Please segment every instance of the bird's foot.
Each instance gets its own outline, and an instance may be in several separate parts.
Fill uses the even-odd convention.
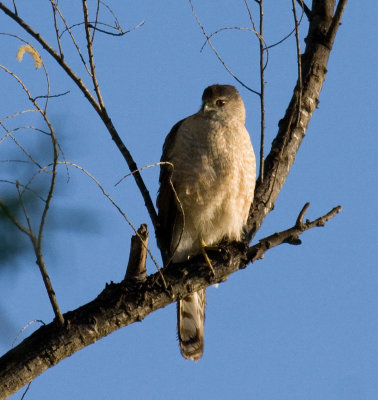
[[[208,250],[218,249],[216,247],[206,246],[206,244],[201,238],[200,241],[200,248],[203,255],[207,264],[209,267],[214,277],[215,275],[215,271],[213,267],[210,259],[207,253],[207,249]]]

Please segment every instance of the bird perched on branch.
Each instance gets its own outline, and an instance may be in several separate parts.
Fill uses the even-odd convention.
[[[198,112],[176,123],[166,138],[161,159],[160,186],[157,202],[159,221],[159,246],[163,253],[164,263],[185,261],[191,256],[203,253],[211,268],[211,262],[206,253],[206,246],[214,246],[223,239],[240,241],[254,195],[256,172],[255,157],[249,134],[245,127],[245,109],[243,101],[236,88],[230,85],[211,85],[203,91],[202,106]],[[202,357],[204,344],[204,326],[206,294],[205,289],[191,294],[178,302],[178,334],[181,352],[186,359],[198,360]]]

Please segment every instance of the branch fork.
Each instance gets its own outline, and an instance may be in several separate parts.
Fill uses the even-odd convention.
[[[274,234],[260,240],[259,243],[249,248],[247,255],[247,259],[251,262],[253,262],[264,257],[265,252],[270,249],[283,243],[287,243],[293,245],[300,245],[302,241],[298,238],[303,232],[312,228],[317,227],[324,226],[327,221],[332,218],[340,212],[342,208],[341,206],[337,206],[324,215],[312,221],[307,220],[303,222],[304,216],[311,203],[306,203],[300,212],[293,227],[283,231]]]

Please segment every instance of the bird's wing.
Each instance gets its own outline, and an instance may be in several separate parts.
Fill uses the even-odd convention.
[[[173,231],[176,225],[183,225],[183,220],[179,205],[172,180],[172,175],[174,171],[174,166],[167,164],[161,164],[160,169],[160,176],[159,178],[160,186],[157,199],[158,217],[159,222],[158,235],[158,245],[162,252],[163,253],[164,263],[167,263],[172,254],[171,253]],[[177,134],[185,118],[174,125],[164,142],[161,162],[171,162],[170,155],[173,147],[174,147]]]

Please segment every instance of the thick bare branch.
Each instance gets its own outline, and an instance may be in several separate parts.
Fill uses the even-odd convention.
[[[264,253],[275,246],[285,242],[289,242],[294,235],[298,236],[304,231],[313,227],[322,225],[340,211],[341,207],[337,207],[325,215],[311,222],[297,221],[294,227],[261,240],[258,244],[248,249],[239,243],[233,243],[224,248],[223,252],[211,254],[215,275],[212,275],[202,256],[198,256],[185,264],[173,264],[161,270],[165,278],[169,290],[162,284],[161,277],[158,272],[141,281],[130,280],[120,283],[107,285],[101,294],[93,301],[73,311],[64,314],[65,326],[61,328],[54,322],[40,328],[15,348],[6,353],[0,360],[0,400],[4,399],[18,390],[43,372],[84,347],[93,343],[116,330],[133,323],[144,319],[147,315],[176,301],[191,293],[207,287],[213,284],[226,281],[229,275],[239,270],[247,267],[250,262],[261,258]],[[136,270],[140,267],[139,257],[136,265],[127,267]],[[304,215],[303,209],[300,215]]]
[[[309,33],[306,39],[306,47],[305,52],[301,57],[301,86],[298,82],[284,117],[279,123],[278,133],[272,144],[271,150],[264,163],[265,171],[264,181],[258,180],[256,187],[254,202],[250,211],[250,216],[247,226],[246,242],[250,241],[257,232],[266,216],[272,209],[279,193],[289,173],[297,152],[302,141],[313,113],[317,106],[320,93],[326,75],[328,60],[335,36],[346,0],[341,0],[334,16],[335,0],[313,0],[312,18],[310,22]]]

